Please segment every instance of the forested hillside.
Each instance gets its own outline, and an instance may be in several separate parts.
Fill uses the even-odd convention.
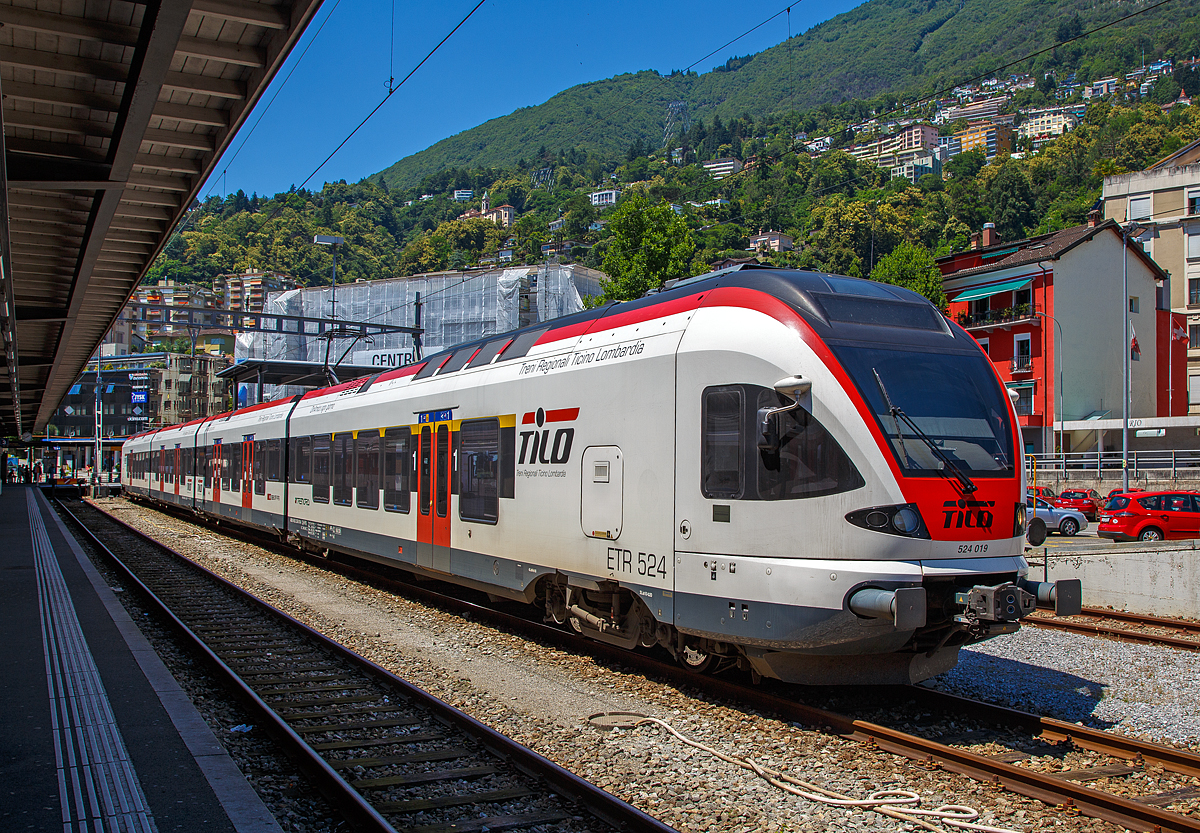
[[[712,123],[699,141],[758,142],[763,162],[727,179],[714,182],[698,164],[669,165],[659,153],[631,147],[616,169],[581,151],[553,154],[538,162],[554,171],[551,180],[537,188],[523,168],[451,169],[426,179],[417,189],[403,191],[370,182],[328,184],[319,192],[296,191],[265,198],[240,194],[211,198],[193,210],[147,277],[206,283],[217,275],[252,268],[281,271],[313,284],[328,280],[330,250],[311,244],[313,234],[337,234],[347,239],[338,256],[339,280],[376,279],[472,265],[494,258],[505,244],[514,251],[514,263],[539,262],[542,243],[557,242],[586,264],[603,268],[613,243],[612,227],[592,228],[615,212],[593,208],[587,195],[598,183],[617,184],[626,194],[644,193],[647,205],[674,203],[680,206],[671,257],[695,275],[726,254],[744,255],[749,236],[761,229],[780,230],[796,237],[797,251],[773,256],[777,262],[866,277],[900,243],[915,244],[933,253],[965,248],[970,233],[993,221],[1005,241],[1081,223],[1100,195],[1103,174],[1139,169],[1200,136],[1200,105],[1165,111],[1154,101],[1132,105],[1092,104],[1083,122],[1072,132],[1019,159],[1001,155],[988,164],[979,153],[964,153],[946,162],[943,178],[927,174],[916,186],[836,149],[819,157],[789,151],[788,136],[766,121],[736,119]],[[507,201],[519,210],[517,224],[507,231],[483,219],[456,220],[470,204],[451,201],[451,188],[490,190],[492,206]],[[1173,99],[1180,86],[1168,75],[1152,97]],[[430,200],[413,199],[424,188],[438,193]],[[548,224],[561,218],[563,227],[551,233]]]
[[[637,141],[655,149],[663,145],[669,102],[685,101],[691,121],[750,116],[754,118],[820,110],[850,118],[941,91],[1074,35],[1152,6],[1154,2],[1070,0],[871,0],[759,54],[731,60],[720,69],[700,75],[678,72],[663,77],[649,70],[573,87],[537,106],[525,108],[448,138],[373,175],[369,180],[395,188],[412,187],[429,175],[451,167],[511,167],[549,153],[572,150],[606,157],[620,153]],[[1080,81],[1103,77],[1164,56],[1184,58],[1200,54],[1200,0],[1173,0],[1165,5],[1011,68],[1006,72],[1076,72]]]

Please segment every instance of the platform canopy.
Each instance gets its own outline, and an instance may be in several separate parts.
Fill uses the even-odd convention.
[[[0,0],[0,91],[3,95],[3,168],[0,172],[0,332],[5,370],[0,374],[0,436],[41,430],[110,327],[316,11],[321,0],[283,0],[273,3],[238,0],[163,0],[141,3],[118,0],[38,4]]]

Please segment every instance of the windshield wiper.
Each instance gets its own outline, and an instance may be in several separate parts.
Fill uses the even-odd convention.
[[[978,488],[973,482],[945,453],[933,440],[929,437],[898,407],[893,404],[886,388],[877,370],[873,368],[873,372],[894,423],[898,420],[902,420],[914,433],[948,469],[959,483],[964,493],[974,493]],[[904,438],[898,424],[896,424],[897,437],[904,455],[911,468],[916,468],[904,445]]]

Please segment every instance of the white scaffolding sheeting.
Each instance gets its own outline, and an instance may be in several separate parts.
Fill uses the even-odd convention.
[[[505,268],[480,272],[448,272],[337,285],[335,302],[330,286],[314,287],[269,294],[264,311],[272,313],[413,327],[418,292],[422,303],[422,351],[425,356],[473,340],[581,311],[584,297],[600,294],[601,273],[575,264],[550,264],[541,266]],[[327,340],[310,333],[264,333],[249,331],[237,335],[234,360],[256,359],[324,362]],[[366,352],[411,351],[414,343],[407,333],[375,335],[352,344],[354,338],[334,337],[329,353],[331,365],[348,352],[346,362]]]

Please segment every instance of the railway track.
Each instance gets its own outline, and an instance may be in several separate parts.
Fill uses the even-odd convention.
[[[59,507],[129,583],[138,588],[236,691],[323,794],[360,830],[435,833],[493,830],[576,831],[640,831],[668,833],[670,828],[261,601],[163,545],[93,507]]]
[[[1038,627],[1108,637],[1120,640],[1173,647],[1185,650],[1200,651],[1200,622],[1160,617],[1096,608],[1084,608],[1079,616],[1059,617],[1049,613],[1039,612],[1025,619],[1026,623]]]
[[[752,686],[720,677],[702,676],[646,654],[615,648],[507,611],[497,606],[480,605],[432,589],[426,582],[417,585],[385,577],[375,568],[306,556],[253,533],[222,527],[221,532],[316,563],[323,567],[443,609],[465,614],[558,647],[593,655],[703,693],[857,741],[874,750],[901,755],[930,768],[941,768],[1041,801],[1070,815],[1083,815],[1108,821],[1132,830],[1200,832],[1200,756],[1195,753],[916,686],[878,689],[889,711],[902,711],[904,701],[912,701],[927,712],[957,715],[977,723],[981,730],[952,737],[933,738],[800,701],[823,696],[798,687],[775,685]],[[1155,770],[1176,773],[1190,783],[1167,790],[1156,790],[1152,783],[1136,797],[1127,790],[1104,788],[1121,784],[1128,776]],[[1050,772],[1029,767],[1034,745],[1053,750],[1055,756],[1067,761],[1071,753],[1083,751],[1109,759]],[[989,738],[989,727],[1019,732],[1028,738],[995,755],[970,751]],[[171,512],[192,522],[196,518]]]

